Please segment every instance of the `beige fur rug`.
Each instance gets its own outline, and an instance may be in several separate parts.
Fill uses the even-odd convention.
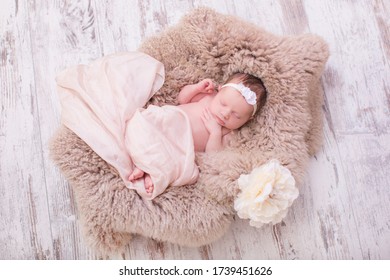
[[[172,188],[152,201],[143,201],[136,192],[125,188],[116,171],[94,153],[84,142],[68,129],[61,126],[53,137],[50,146],[52,159],[69,181],[73,189],[86,237],[95,249],[107,253],[120,250],[130,242],[132,234],[138,234],[158,240],[189,246],[199,246],[213,242],[226,232],[234,216],[233,201],[238,192],[237,180],[241,174],[246,174],[271,159],[277,159],[292,172],[298,186],[302,181],[309,157],[315,153],[321,143],[322,119],[321,111],[322,97],[319,86],[319,79],[328,56],[328,46],[319,36],[307,35],[288,37],[276,36],[238,18],[217,13],[207,8],[199,8],[189,13],[176,25],[155,37],[146,40],[139,49],[165,64],[166,83],[150,102],[154,104],[175,104],[177,94],[182,86],[210,77],[221,83],[233,72],[244,72],[260,77],[263,81],[268,93],[266,104],[259,114],[239,132],[230,147],[224,151],[212,154],[198,154],[197,159],[202,174],[195,185]]]

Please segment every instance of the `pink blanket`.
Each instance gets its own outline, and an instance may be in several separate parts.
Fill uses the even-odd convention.
[[[169,186],[177,186],[194,183],[198,175],[198,169],[195,163],[194,146],[190,124],[187,116],[178,107],[172,106],[142,108],[164,82],[164,67],[160,62],[141,52],[129,52],[106,56],[87,65],[80,65],[67,69],[58,75],[56,81],[62,107],[62,122],[82,139],[102,158],[116,169],[128,188],[137,190],[140,195],[148,199],[152,199],[163,192]],[[134,184],[127,180],[135,166],[150,174],[154,185],[154,190],[152,196],[147,195],[142,181],[138,181]]]

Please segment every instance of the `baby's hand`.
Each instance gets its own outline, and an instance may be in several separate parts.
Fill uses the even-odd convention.
[[[204,79],[198,83],[198,86],[200,91],[205,93],[212,94],[217,92],[216,87],[216,86],[212,80],[210,79]]]
[[[205,108],[201,117],[204,124],[209,133],[212,134],[220,133],[222,137],[222,127],[215,119],[212,115],[208,108]]]

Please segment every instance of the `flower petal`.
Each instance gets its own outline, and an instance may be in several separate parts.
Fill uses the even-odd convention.
[[[277,224],[287,215],[288,209],[299,194],[298,190],[295,185],[295,181],[290,171],[285,167],[280,164],[278,160],[272,159],[267,163],[252,170],[251,174],[242,174],[237,181],[241,191],[236,198],[234,202],[234,208],[240,218],[246,219],[250,219],[250,225],[260,228],[263,224],[270,223]]]

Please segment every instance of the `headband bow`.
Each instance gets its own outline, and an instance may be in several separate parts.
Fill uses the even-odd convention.
[[[256,95],[252,90],[241,83],[237,84],[233,83],[228,83],[224,85],[220,88],[228,87],[232,87],[241,93],[241,94],[245,99],[247,103],[254,106],[254,111],[253,109],[252,117],[255,113],[257,108],[257,100]]]

